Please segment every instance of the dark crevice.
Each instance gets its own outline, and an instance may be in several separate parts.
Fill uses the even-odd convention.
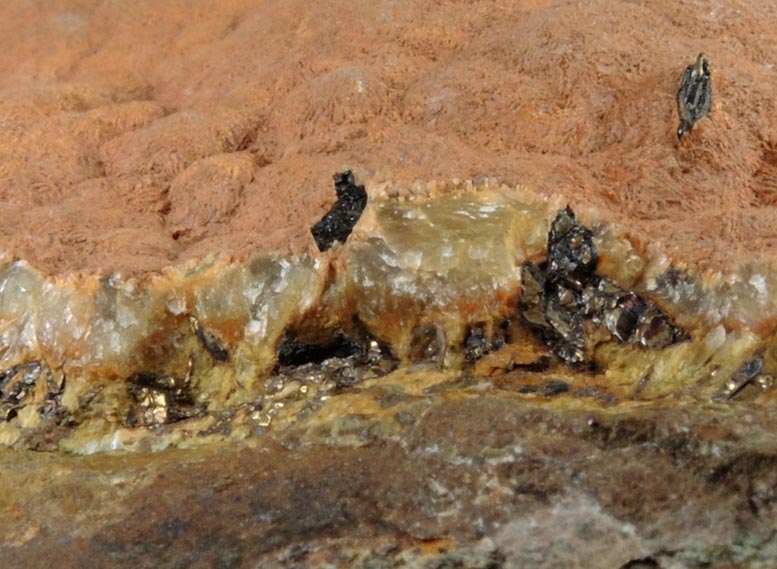
[[[283,366],[297,366],[309,363],[319,364],[330,358],[346,358],[354,356],[361,356],[367,351],[364,344],[348,337],[342,333],[337,333],[329,340],[318,343],[310,343],[287,336],[283,338],[278,353],[278,363]]]
[[[660,564],[651,557],[644,557],[646,558],[635,559],[631,560],[625,564],[621,566],[621,569],[657,569],[661,567]]]

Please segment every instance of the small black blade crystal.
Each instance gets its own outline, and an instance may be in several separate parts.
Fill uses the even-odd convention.
[[[699,54],[695,62],[687,67],[683,75],[677,95],[678,112],[680,120],[680,124],[677,131],[678,139],[682,139],[683,135],[691,131],[696,122],[708,114],[711,107],[712,97],[711,76],[708,62],[704,54]]]
[[[359,219],[366,206],[368,197],[363,185],[356,185],[352,171],[346,171],[334,175],[335,188],[337,197],[337,201],[327,213],[312,227],[311,232],[320,251],[324,252],[332,247],[333,243],[337,241],[344,243]]]

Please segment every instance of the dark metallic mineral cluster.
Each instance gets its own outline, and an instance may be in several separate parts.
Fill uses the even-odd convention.
[[[548,239],[548,260],[538,265],[528,261],[522,265],[522,293],[519,305],[521,318],[543,342],[550,346],[558,357],[569,364],[590,364],[590,352],[600,335],[593,332],[605,330],[618,341],[631,343],[650,349],[661,349],[686,338],[685,333],[674,325],[657,305],[621,287],[605,276],[596,274],[598,254],[591,230],[577,223],[574,212],[569,207],[559,211],[551,227]]]
[[[41,418],[51,418],[59,416],[61,409],[61,396],[64,389],[64,376],[58,379],[52,371],[46,366],[36,361],[17,365],[0,373],[0,421],[10,421],[16,418],[21,409],[28,405],[36,404],[36,399],[40,404],[40,392],[46,392],[42,404],[38,407],[38,412]]]
[[[353,175],[351,171],[346,171],[334,175],[335,188],[338,200],[321,220],[312,227],[311,231],[319,250],[323,252],[331,248],[335,241],[345,242],[355,226],[367,204],[367,194],[363,185],[356,185]]]

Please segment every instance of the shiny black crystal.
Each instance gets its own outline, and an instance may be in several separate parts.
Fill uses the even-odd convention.
[[[355,180],[351,171],[346,171],[334,175],[335,188],[338,199],[329,211],[312,227],[311,232],[320,251],[324,252],[331,248],[335,241],[345,242],[365,209],[367,202],[367,194],[363,185],[356,185]]]
[[[712,95],[711,76],[708,62],[703,53],[699,54],[695,62],[687,67],[683,75],[677,95],[677,101],[680,123],[677,133],[678,139],[682,139],[683,135],[691,131],[696,122],[708,114],[712,101]]]

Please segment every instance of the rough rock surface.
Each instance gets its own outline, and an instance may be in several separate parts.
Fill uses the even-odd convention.
[[[102,567],[357,567],[362,568],[431,567],[503,568],[520,567],[635,567],[628,563],[644,559],[647,567],[770,567],[777,558],[777,448],[774,417],[737,407],[724,415],[711,410],[685,407],[623,412],[578,412],[505,400],[498,390],[450,385],[404,406],[386,397],[383,405],[398,415],[397,428],[359,413],[344,417],[313,441],[303,432],[291,430],[284,437],[151,454],[79,456],[0,452],[1,495],[0,556],[5,566],[22,567]]]

